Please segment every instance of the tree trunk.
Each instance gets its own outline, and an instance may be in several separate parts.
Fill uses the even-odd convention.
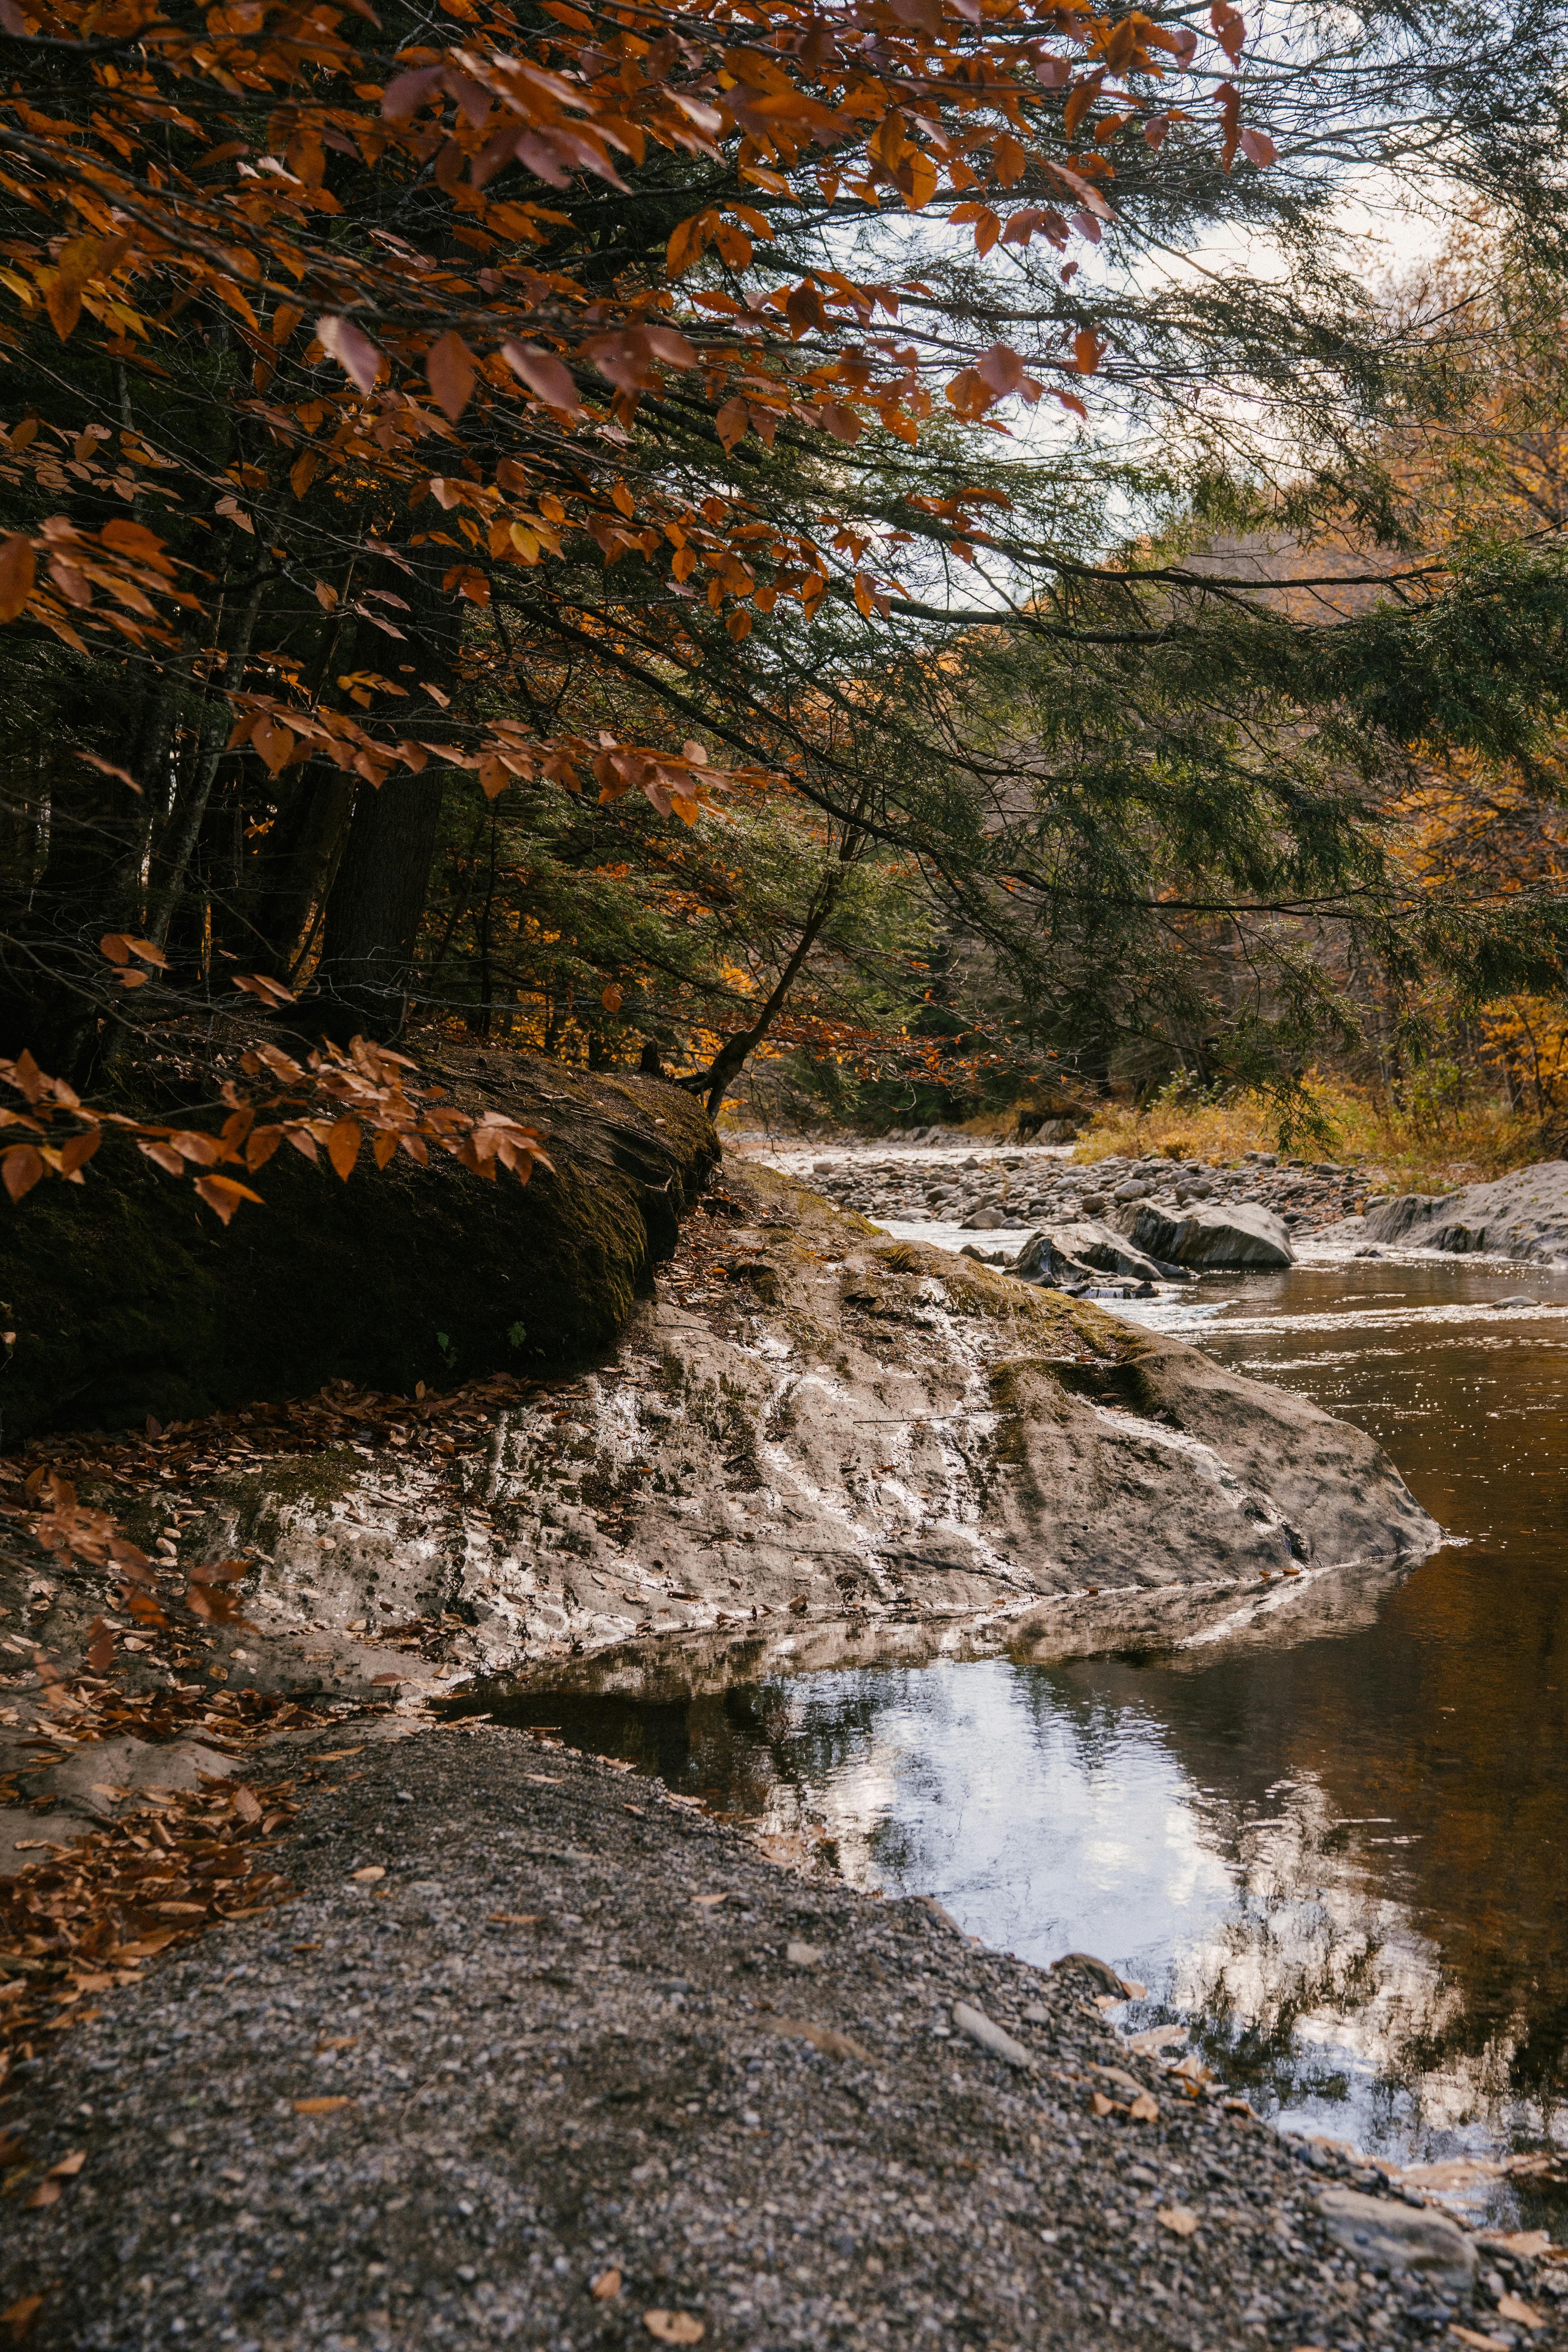
[[[441,813],[445,772],[432,768],[418,774],[395,773],[378,787],[362,782],[357,789],[348,836],[324,911],[321,950],[311,1001],[312,1021],[327,1034],[344,1042],[358,1030],[384,1038],[395,1034],[406,1018],[408,986]]]

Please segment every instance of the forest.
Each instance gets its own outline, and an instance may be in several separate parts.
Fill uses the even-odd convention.
[[[998,0],[786,0],[679,9],[444,0],[439,14],[242,0],[185,16],[147,1],[36,14],[6,0],[0,341],[4,352],[0,1046],[14,1065],[9,1190],[79,1171],[101,1108],[228,1215],[288,1120],[381,1134],[420,1125],[384,1053],[445,1036],[674,1075],[715,1110],[756,1056],[832,1114],[959,1113],[1041,1089],[1255,1088],[1289,1124],[1319,1065],[1406,1090],[1458,1070],[1549,1123],[1561,1097],[1562,111],[1552,10],[1265,14],[1033,11]],[[1356,224],[1368,188],[1419,230],[1407,256]],[[237,1136],[243,1072],[289,1107],[261,1139]]]

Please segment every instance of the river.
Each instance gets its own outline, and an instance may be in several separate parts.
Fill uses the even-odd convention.
[[[1301,1265],[1278,1276],[1206,1279],[1177,1300],[1126,1307],[1201,1344],[1235,1369],[1292,1386],[1376,1434],[1450,1539],[1404,1573],[1343,1578],[1331,1615],[1305,1629],[1283,1612],[1246,1641],[1036,1667],[1000,1659],[919,1669],[867,1668],[733,1687],[721,1697],[640,1703],[537,1693],[504,1710],[512,1720],[554,1723],[573,1743],[627,1756],[679,1789],[779,1832],[805,1832],[857,1885],[936,1895],[969,1932],[1042,1963],[1073,1948],[1096,1952],[1148,1990],[1122,2016],[1129,2032],[1181,2021],[1207,2065],[1288,2129],[1327,2135],[1403,2163],[1567,2145],[1568,1911],[1568,1272],[1413,1257]],[[1564,2230],[1560,2192],[1496,2182],[1470,2189],[1471,2211]]]

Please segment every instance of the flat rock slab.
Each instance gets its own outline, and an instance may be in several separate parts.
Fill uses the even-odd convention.
[[[953,1935],[923,1902],[875,1899],[773,1868],[744,1836],[607,1766],[491,1728],[429,1733],[356,1759],[363,1777],[314,1798],[281,1853],[298,1899],[168,1954],[15,2077],[1,2117],[25,2142],[0,2235],[0,2312],[41,2294],[27,2352],[300,2352],[647,2345],[649,2312],[686,2314],[715,2348],[991,2347],[997,2352],[1312,2345],[1436,2345],[1449,2319],[1485,2333],[1494,2315],[1453,2276],[1426,2280],[1419,2311],[1320,2210],[1326,2175],[1248,2116],[1184,2095],[1117,2038],[1068,1970],[1056,1977]],[[952,2028],[960,2003],[1029,2053],[1026,2070]],[[80,2152],[55,2203],[31,2206],[36,2182]],[[805,1937],[825,1957],[815,1972],[790,1966],[788,1945]],[[386,1871],[373,1891],[352,1875],[374,1862]],[[1392,2228],[1406,2209],[1368,2199]],[[1131,2084],[1156,2111],[1135,2122]],[[1536,2342],[1562,2346],[1557,2318]]]
[[[1284,1223],[1270,1210],[1244,1202],[1223,1208],[1194,1207],[1184,1210],[1142,1201],[1123,1212],[1123,1229],[1138,1248],[1152,1256],[1195,1270],[1275,1270],[1295,1264],[1295,1255]]]
[[[1340,2186],[1323,2190],[1318,2208],[1337,2240],[1365,2262],[1423,2273],[1463,2288],[1471,2284],[1479,2273],[1479,2258],[1474,2242],[1451,2219],[1430,2209],[1415,2208]]]

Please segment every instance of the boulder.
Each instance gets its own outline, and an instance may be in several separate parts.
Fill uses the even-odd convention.
[[[1030,1236],[1016,1258],[1013,1270],[1026,1278],[1042,1279],[1039,1275],[1029,1276],[1024,1263],[1037,1244],[1044,1244],[1080,1278],[1088,1279],[1092,1273],[1120,1275],[1137,1280],[1159,1281],[1163,1271],[1153,1260],[1109,1225],[1085,1220],[1044,1229]]]
[[[1373,1242],[1433,1248],[1454,1254],[1489,1253],[1542,1263],[1568,1259],[1568,1160],[1535,1163],[1492,1182],[1470,1185],[1446,1195],[1404,1194],[1368,1212],[1366,1234]]]
[[[1194,1207],[1183,1212],[1164,1204],[1140,1202],[1124,1212],[1121,1222],[1127,1239],[1151,1260],[1165,1260],[1194,1270],[1277,1269],[1296,1262],[1284,1223],[1269,1210],[1253,1204],[1237,1203],[1221,1208]]]

